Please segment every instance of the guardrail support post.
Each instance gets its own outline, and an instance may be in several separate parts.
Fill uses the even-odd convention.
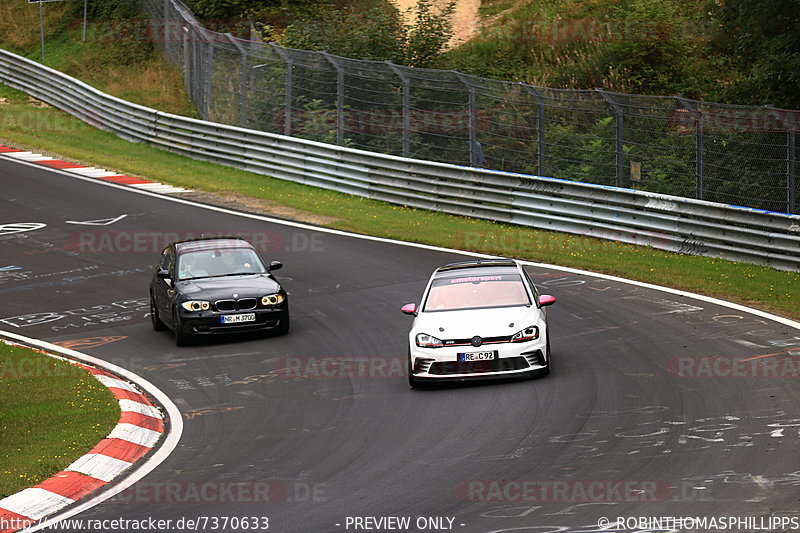
[[[293,89],[293,63],[291,59],[284,49],[275,43],[269,43],[277,54],[283,59],[285,64],[284,85],[284,135],[292,136],[292,111]]]
[[[788,198],[787,213],[798,213],[798,207],[796,201],[796,133],[793,129],[787,132],[788,142],[787,150],[788,160]]]
[[[536,100],[537,110],[537,175],[544,176],[545,151],[546,147],[545,138],[545,105],[543,97],[531,86],[528,83],[520,82],[524,89]]]
[[[615,151],[616,155],[616,185],[619,187],[625,187],[624,176],[624,110],[620,104],[608,93],[602,89],[596,88],[595,90],[608,102],[613,109],[615,114],[616,134],[616,147]]]
[[[457,70],[453,70],[460,80],[468,88],[469,102],[469,144],[470,166],[483,166],[483,151],[477,140],[477,106],[475,90],[474,86],[470,83],[465,75]]]
[[[403,87],[402,101],[403,111],[402,146],[402,151],[403,157],[409,157],[410,151],[410,88],[411,90],[410,78],[399,68],[390,61],[387,60],[386,63],[397,76],[401,79]]]
[[[696,199],[700,200],[704,200],[704,117],[701,111],[689,100],[681,96],[676,98],[692,115],[696,122]]]
[[[345,90],[344,83],[344,71],[340,64],[331,55],[326,52],[322,52],[322,55],[333,65],[337,72],[337,129],[336,144],[340,146],[344,145],[344,94]]]

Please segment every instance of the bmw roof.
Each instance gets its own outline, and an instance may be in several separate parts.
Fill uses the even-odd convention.
[[[238,237],[204,237],[202,238],[190,239],[174,242],[176,249],[182,252],[223,248],[252,248],[252,245],[247,241]]]

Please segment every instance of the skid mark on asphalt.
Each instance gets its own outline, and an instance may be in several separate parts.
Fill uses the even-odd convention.
[[[183,413],[183,416],[188,420],[192,420],[198,417],[229,412],[244,409],[246,406],[233,406],[220,405],[194,409]]]
[[[80,351],[120,341],[129,338],[126,336],[101,336],[99,337],[93,337],[53,342],[53,344],[69,349]]]
[[[548,442],[556,444],[574,444],[566,452],[566,457],[573,460],[596,460],[603,456],[638,455],[649,458],[666,455],[677,452],[681,453],[712,449],[725,450],[742,447],[749,447],[768,443],[768,439],[783,439],[792,446],[796,446],[800,436],[800,419],[787,417],[785,411],[777,410],[771,413],[736,416],[731,414],[687,420],[679,416],[665,417],[666,411],[657,419],[644,420],[630,424],[630,418],[635,415],[633,411],[594,413],[588,418],[603,422],[595,428],[590,425],[583,432],[551,436]],[[600,436],[616,421],[625,422],[625,425],[612,426],[613,440],[601,440]]]

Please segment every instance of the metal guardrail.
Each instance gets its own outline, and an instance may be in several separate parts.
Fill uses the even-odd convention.
[[[767,265],[784,270],[800,271],[800,215],[783,214],[633,190],[404,158],[332,145],[164,113],[110,96],[62,73],[12,53],[0,49],[0,81],[63,110],[95,126],[132,141],[142,142],[176,153],[282,179],[398,204],[460,215],[643,245],[663,250]]]

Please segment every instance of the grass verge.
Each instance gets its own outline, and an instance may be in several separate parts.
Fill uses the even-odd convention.
[[[19,346],[13,346],[0,342],[0,435],[0,499],[40,482],[62,470],[92,448],[110,432],[119,419],[119,406],[113,394],[84,369]]]
[[[77,161],[184,187],[238,197],[250,197],[274,206],[288,207],[298,213],[314,215],[330,227],[409,241],[520,258],[594,271],[687,290],[753,306],[800,320],[800,274],[778,271],[770,268],[709,258],[671,253],[597,239],[514,226],[402,207],[280,180],[210,163],[196,161],[144,145],[127,142],[109,133],[94,129],[54,109],[37,107],[22,93],[0,86],[0,116],[11,117],[0,122],[0,139]]]

